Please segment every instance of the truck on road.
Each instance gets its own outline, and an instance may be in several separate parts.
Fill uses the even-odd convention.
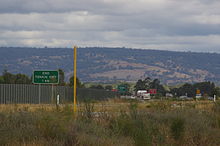
[[[137,93],[137,97],[141,98],[142,99],[147,100],[151,99],[150,93],[147,92],[147,90],[138,90]]]

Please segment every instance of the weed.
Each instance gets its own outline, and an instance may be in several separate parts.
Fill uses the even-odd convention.
[[[79,110],[79,117],[83,120],[88,121],[86,122],[90,122],[94,116],[95,112],[94,111],[94,102],[92,100],[86,99],[85,99],[83,103],[83,108],[82,108],[80,112]]]
[[[174,139],[177,140],[178,140],[183,137],[184,133],[184,130],[185,126],[184,128],[185,124],[184,126],[185,122],[184,119],[183,119],[179,117],[175,118],[174,118],[171,124],[170,130],[171,128],[171,133]]]
[[[180,102],[175,101],[173,104],[172,101],[147,102],[148,107],[147,109],[145,103],[134,102],[106,103],[112,106],[101,105],[92,101],[85,101],[79,108],[79,115],[76,119],[73,112],[73,106],[68,104],[60,106],[59,110],[56,110],[56,107],[48,105],[44,106],[30,106],[24,105],[1,106],[0,119],[0,145],[58,145],[56,146],[86,145],[97,146],[95,145],[123,146],[138,145],[136,146],[159,145],[175,145],[179,144],[184,145],[219,145],[220,141],[220,104],[208,103],[203,101],[196,104],[205,106],[209,105],[209,110],[194,108],[194,102],[181,102],[182,106],[178,106]],[[171,106],[175,103],[177,106],[173,107]],[[213,104],[213,109],[210,108]],[[119,111],[119,106],[121,110]]]

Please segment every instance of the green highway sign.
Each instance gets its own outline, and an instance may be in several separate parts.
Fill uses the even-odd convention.
[[[33,83],[36,84],[58,84],[59,82],[59,75],[58,71],[34,71],[33,74]]]
[[[118,92],[121,94],[126,94],[128,91],[128,86],[123,84],[122,85],[118,85]]]

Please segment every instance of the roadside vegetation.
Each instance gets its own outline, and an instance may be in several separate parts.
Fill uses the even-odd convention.
[[[220,141],[220,102],[215,103],[208,101],[194,102],[182,101],[158,101],[142,103],[137,101],[128,101],[116,99],[111,101],[100,102],[87,100],[81,103],[77,114],[73,114],[73,107],[70,105],[63,105],[57,108],[52,106],[43,105],[39,106],[29,105],[0,105],[0,145],[42,145],[73,146],[78,145],[89,146],[106,145],[111,146],[115,145],[122,146],[129,146],[174,145],[198,145],[202,146],[213,145],[219,145]]]
[[[110,146],[141,146],[164,145],[162,146],[178,145],[182,146],[187,145],[198,146],[219,145],[220,141],[220,101],[215,102],[204,99],[195,101],[187,100],[183,101],[177,100],[179,96],[186,95],[189,97],[196,97],[196,90],[201,90],[202,97],[207,97],[215,95],[220,96],[220,88],[215,86],[213,82],[204,82],[192,84],[187,83],[179,87],[175,87],[165,88],[158,79],[154,79],[146,78],[147,79],[137,81],[135,85],[124,83],[117,85],[92,84],[88,87],[77,79],[77,87],[82,88],[88,88],[112,91],[116,88],[121,95],[131,95],[139,90],[145,90],[156,89],[157,93],[152,96],[152,100],[146,101],[135,99],[122,99],[116,98],[109,101],[100,100],[100,101],[85,100],[79,104],[77,113],[73,113],[73,109],[72,105],[66,104],[57,106],[49,105],[0,105],[0,145],[7,145],[12,146],[17,145],[68,146],[101,146],[105,145]],[[0,84],[31,84],[31,78],[23,74],[14,74],[4,71],[0,79]],[[69,83],[64,82],[64,73],[60,68],[59,72],[60,76],[59,86],[73,86],[73,77],[70,78]],[[172,98],[166,99],[161,97],[165,97],[166,93],[173,94]]]
[[[201,95],[205,98],[212,97],[215,95],[220,98],[220,87],[216,86],[215,83],[209,81],[196,83],[192,84],[188,83],[186,83],[180,86],[171,86],[163,85],[160,81],[159,79],[152,79],[149,77],[144,78],[146,79],[140,79],[135,83],[120,82],[116,82],[111,84],[97,83],[82,83],[78,77],[77,80],[77,88],[86,88],[102,90],[118,92],[122,95],[132,95],[136,94],[138,90],[148,90],[155,89],[157,93],[154,95],[154,98],[160,98],[166,96],[167,93],[173,95],[171,96],[175,98],[180,96],[195,97],[196,95],[196,91],[199,90],[201,91]],[[13,74],[9,72],[5,69],[2,74],[1,76],[0,74],[0,84],[32,84],[32,77],[30,77],[24,74]],[[70,77],[68,82],[65,81],[65,73],[62,69],[58,69],[59,75],[59,82],[58,86],[68,86],[73,87],[73,76]],[[124,89],[122,90],[119,89],[123,87]]]

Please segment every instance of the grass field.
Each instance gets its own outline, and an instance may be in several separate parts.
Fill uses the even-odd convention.
[[[113,99],[111,100],[99,102],[95,101],[86,101],[79,104],[77,113],[73,113],[73,106],[69,104],[61,105],[58,107],[51,105],[0,105],[0,145],[42,145],[73,146],[77,145],[81,146],[100,146],[104,145],[109,146],[125,146],[134,145],[138,146],[157,145],[193,145],[197,146],[218,145],[220,144],[220,102],[214,103],[210,101],[153,101],[144,102],[136,101],[130,101],[118,99]]]

